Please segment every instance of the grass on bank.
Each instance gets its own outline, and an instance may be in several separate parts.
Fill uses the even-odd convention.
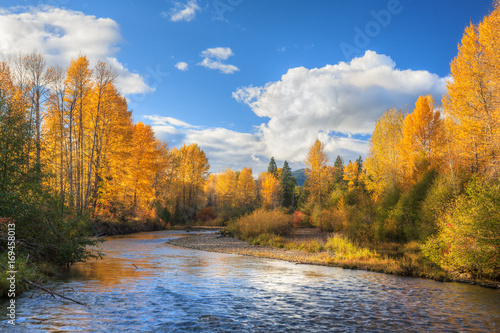
[[[471,276],[455,272],[447,271],[424,257],[421,244],[415,241],[404,244],[394,243],[384,243],[370,244],[363,246],[341,234],[332,234],[327,238],[326,242],[316,239],[304,241],[298,241],[290,237],[294,228],[292,224],[292,216],[281,210],[268,210],[260,209],[235,221],[228,226],[227,230],[238,237],[255,245],[265,246],[302,252],[302,255],[295,253],[289,257],[296,261],[347,268],[363,269],[397,275],[426,278],[442,281],[453,281],[476,282],[488,285],[488,280],[476,280]],[[286,253],[268,254],[264,256],[286,259]]]

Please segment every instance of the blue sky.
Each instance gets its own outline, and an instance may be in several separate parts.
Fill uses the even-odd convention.
[[[478,23],[492,8],[492,0],[465,1],[395,0],[373,1],[340,0],[330,1],[199,0],[157,1],[150,0],[94,1],[59,0],[39,1],[3,1],[0,5],[0,57],[7,57],[17,52],[41,51],[48,54],[49,63],[65,65],[82,51],[94,62],[98,59],[109,61],[120,73],[119,88],[127,97],[136,121],[152,124],[158,138],[168,140],[171,146],[196,142],[207,152],[214,173],[228,166],[238,170],[247,165],[257,172],[264,171],[271,156],[275,156],[279,164],[286,158],[294,168],[301,168],[307,149],[317,137],[324,141],[332,163],[338,153],[347,161],[366,154],[367,141],[377,118],[389,107],[412,109],[418,94],[433,94],[438,101],[445,92],[445,81],[464,29],[471,22]]]

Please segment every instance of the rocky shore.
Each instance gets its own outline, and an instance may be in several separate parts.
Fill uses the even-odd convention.
[[[498,281],[478,280],[467,277],[450,275],[443,277],[421,272],[417,267],[413,267],[414,271],[408,270],[405,263],[396,262],[392,259],[385,259],[372,263],[361,261],[348,262],[335,260],[335,254],[325,251],[317,253],[310,253],[303,251],[285,249],[266,246],[257,246],[233,237],[224,236],[219,232],[195,234],[189,236],[172,239],[166,242],[172,245],[205,251],[260,257],[283,260],[293,262],[299,264],[313,264],[317,265],[339,267],[353,269],[360,269],[397,275],[434,279],[439,281],[458,282],[482,286],[489,288],[500,289],[500,284]],[[290,238],[296,240],[312,239],[321,240],[317,233],[309,231],[295,235]]]
[[[202,234],[194,234],[190,236],[178,238],[167,241],[167,243],[178,246],[188,248],[212,252],[235,254],[271,258],[285,260],[298,263],[317,264],[323,265],[320,254],[306,253],[302,251],[288,250],[263,246],[256,246],[235,238],[221,235],[221,233],[204,233]]]

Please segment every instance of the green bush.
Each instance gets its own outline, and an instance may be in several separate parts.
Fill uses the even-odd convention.
[[[434,262],[440,265],[445,269],[469,274],[476,277],[489,276],[498,277],[500,266],[500,186],[498,182],[493,183],[475,177],[468,185],[464,194],[460,195],[444,216],[439,221],[439,233],[427,241],[423,249],[424,255]]]
[[[457,196],[459,189],[459,185],[454,182],[452,178],[446,175],[440,175],[431,187],[421,205],[419,214],[420,218],[420,240],[424,241],[434,234],[438,231],[438,225],[437,221],[443,216],[450,205]]]
[[[0,217],[8,217],[15,223],[16,237],[19,242],[19,250],[30,254],[32,259],[51,262],[60,265],[66,265],[85,260],[91,257],[99,256],[101,254],[95,254],[89,250],[88,246],[96,245],[100,240],[89,238],[91,227],[89,217],[75,215],[63,204],[59,198],[40,189],[35,189],[23,194],[15,205],[0,207]],[[6,225],[2,224],[0,231],[6,232]]]
[[[425,199],[428,191],[431,187],[437,175],[435,170],[431,169],[424,174],[421,180],[414,185],[408,192],[404,193],[400,200],[401,206],[400,207],[402,214],[400,217],[400,230],[403,240],[408,241],[420,239],[421,229],[420,209],[422,201]]]
[[[362,248],[357,246],[350,241],[344,236],[335,235],[332,237],[328,238],[325,248],[329,251],[333,251],[337,259],[358,260],[366,260],[374,258],[378,258],[378,254],[366,248]]]

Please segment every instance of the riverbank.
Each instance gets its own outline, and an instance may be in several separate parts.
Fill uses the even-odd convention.
[[[16,267],[15,292],[16,296],[33,288],[26,280],[33,281],[40,285],[44,284],[61,271],[66,270],[69,265],[58,265],[47,260],[38,260],[30,259],[30,256],[23,253],[23,255],[16,258]],[[92,222],[88,236],[90,238],[97,238],[102,239],[107,236],[133,234],[133,233],[169,230],[170,226],[156,220],[147,220],[136,218],[130,218],[130,219],[118,221],[96,220]],[[8,262],[7,250],[0,253],[0,268],[2,268],[0,275],[0,299],[7,299],[11,287],[10,282],[7,278],[10,276],[7,272]],[[192,230],[220,230],[220,228],[204,227],[197,227]],[[174,226],[172,229],[181,230],[186,228]]]
[[[253,245],[245,241],[236,238],[224,236],[220,233],[202,233],[174,239],[167,241],[169,244],[203,251],[225,253],[284,260],[300,264],[310,264],[353,269],[359,269],[395,275],[401,276],[426,278],[444,282],[459,282],[491,288],[500,289],[500,282],[494,281],[474,279],[470,277],[446,272],[427,262],[422,261],[422,258],[410,252],[398,257],[385,256],[380,255],[376,258],[358,259],[348,259],[337,256],[333,252],[324,250],[311,253],[306,250],[291,249],[257,245]],[[297,236],[290,238],[297,240]]]

